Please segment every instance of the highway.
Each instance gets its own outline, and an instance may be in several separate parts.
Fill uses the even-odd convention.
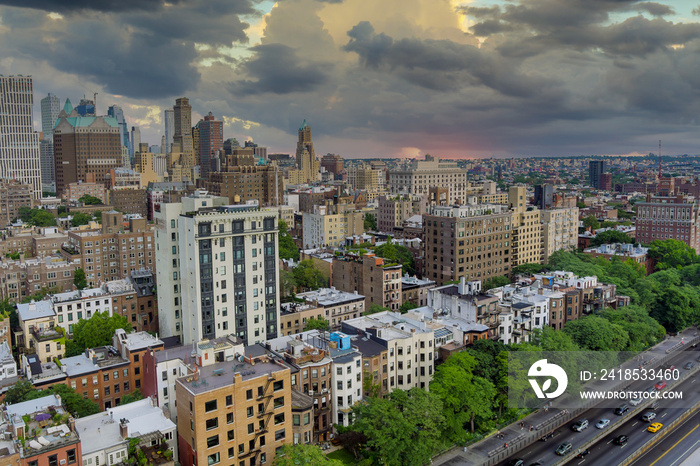
[[[694,416],[690,417],[673,432],[665,437],[649,451],[632,463],[635,466],[679,466],[691,456],[696,450],[700,449],[700,412],[696,412]]]
[[[591,453],[584,458],[568,463],[573,465],[600,464],[617,464],[644,443],[652,433],[646,432],[648,423],[641,421],[641,414],[631,419],[630,415],[616,416],[611,408],[592,408],[555,430],[554,437],[544,441],[535,442],[507,459],[500,464],[507,465],[516,458],[523,459],[526,466],[538,462],[544,465],[551,465],[562,459],[554,453],[556,448],[567,440],[572,443],[574,450],[578,450],[583,445],[595,437],[601,431],[594,426],[601,418],[609,419],[612,423],[605,429],[611,433],[605,436],[603,441],[591,447]],[[696,375],[673,388],[674,391],[683,390],[684,400],[660,400],[656,412],[658,416],[656,422],[664,423],[676,418],[700,399],[699,389],[700,385],[699,376]],[[674,357],[672,361],[681,372],[681,377],[686,372],[683,367],[687,361],[697,364],[696,359],[700,353],[699,348],[689,348]],[[572,426],[578,419],[587,419],[591,425],[581,432],[572,431]],[[611,443],[614,438],[623,433],[630,436],[629,442],[623,446],[615,446]],[[644,390],[649,388],[649,381],[640,381],[632,384],[630,389]],[[636,409],[630,405],[630,411]],[[651,405],[648,400],[645,405]]]

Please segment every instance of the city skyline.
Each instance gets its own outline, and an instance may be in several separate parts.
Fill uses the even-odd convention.
[[[318,154],[337,153],[347,158],[378,157],[413,157],[428,153],[444,158],[652,153],[662,138],[666,154],[698,154],[697,95],[700,85],[693,77],[694,56],[700,43],[697,5],[687,1],[566,2],[550,0],[508,2],[487,0],[466,2],[416,0],[379,6],[363,0],[337,2],[310,0],[282,2],[135,2],[88,4],[79,1],[55,2],[0,1],[0,73],[33,75],[35,94],[35,130],[41,127],[38,101],[49,93],[76,101],[97,91],[100,115],[113,103],[122,107],[129,126],[140,126],[144,141],[156,146],[164,132],[163,112],[180,96],[191,99],[193,124],[210,111],[224,122],[224,138],[252,139],[274,152],[294,153],[295,131],[305,118],[314,129]],[[306,25],[302,32],[291,26],[301,21]]]

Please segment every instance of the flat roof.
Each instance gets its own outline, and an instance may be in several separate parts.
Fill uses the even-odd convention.
[[[359,301],[365,299],[364,295],[337,290],[333,288],[323,288],[316,290],[295,295],[299,298],[302,298],[308,301],[318,301],[318,304],[325,307],[333,306],[347,302]]]
[[[234,359],[199,368],[199,375],[195,381],[193,375],[179,378],[177,381],[190,392],[196,395],[225,387],[232,386],[235,374],[239,373],[244,381],[261,377],[267,377],[269,374],[290,369],[285,364],[271,361],[266,362],[262,360],[256,361],[254,365]]]
[[[51,301],[47,300],[43,300],[41,301],[21,304],[17,304],[17,311],[20,320],[24,322],[42,318],[55,316],[55,314]]]
[[[115,355],[104,347],[94,349],[96,355],[99,359],[95,362],[84,354],[66,358],[60,360],[64,372],[70,377],[95,372],[107,368],[123,364],[129,364],[128,360],[121,357],[121,355]]]
[[[155,346],[164,345],[163,341],[152,335],[147,332],[140,332],[130,333],[126,335],[127,339],[126,343],[126,347],[131,351],[136,350],[143,349]]]

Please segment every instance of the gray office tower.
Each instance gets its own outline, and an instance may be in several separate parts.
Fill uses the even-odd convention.
[[[128,148],[131,155],[132,151],[130,137],[127,124],[124,116],[123,109],[117,105],[113,105],[108,108],[108,116],[112,117],[116,119],[119,125],[121,136],[122,145]]]
[[[175,129],[174,128],[174,110],[172,108],[164,110],[165,140],[165,148],[162,153],[170,153],[172,147]]]
[[[552,185],[546,184],[541,185],[535,185],[534,190],[534,205],[543,210],[550,208],[553,204],[553,200],[554,190]]]
[[[43,189],[47,191],[55,191],[55,173],[53,143],[53,129],[61,109],[60,99],[49,92],[48,96],[43,98],[41,104],[42,138],[40,142],[40,156],[41,174]]]
[[[589,161],[589,185],[594,188],[599,189],[601,188],[601,176],[605,171],[605,160],[594,161]]]

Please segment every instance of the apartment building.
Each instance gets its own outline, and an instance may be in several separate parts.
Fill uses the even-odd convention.
[[[255,200],[262,206],[277,206],[283,204],[284,186],[284,176],[276,165],[242,165],[240,166],[228,166],[219,171],[210,172],[207,180],[204,184],[205,189],[213,195],[227,197],[232,204]]]
[[[570,207],[568,208],[558,208],[542,210],[544,257],[545,263],[553,253],[559,250],[573,250],[577,248],[578,242],[579,207]]]
[[[458,163],[442,161],[426,153],[425,160],[412,160],[405,163],[400,169],[389,170],[388,175],[389,182],[388,186],[390,194],[395,195],[406,193],[413,194],[428,195],[430,187],[437,186],[448,190],[450,202],[455,203],[466,203],[468,183],[467,178],[467,170],[459,168]]]
[[[402,303],[410,302],[419,307],[427,305],[428,290],[434,287],[437,284],[433,281],[428,279],[421,279],[415,276],[409,276],[407,273],[401,277],[401,285]]]
[[[329,350],[332,361],[332,371],[331,384],[333,388],[332,409],[333,424],[337,424],[346,427],[353,423],[352,406],[362,401],[363,379],[363,361],[362,354],[351,346],[351,340],[349,336],[340,332],[335,332],[330,334]]]
[[[176,424],[164,416],[163,412],[153,404],[151,399],[144,399],[124,405],[114,407],[100,413],[75,420],[75,429],[80,438],[83,461],[83,465],[110,465],[124,463],[129,453],[129,438],[138,438],[140,441],[137,448],[142,450],[147,459],[154,459],[148,464],[160,464],[155,458],[165,458],[164,454],[152,456],[155,451],[170,451],[169,456],[174,462],[178,462],[178,450]]]
[[[24,440],[23,445],[19,450],[19,463],[24,466],[71,465],[82,465],[81,441],[75,427],[75,420],[62,405],[61,397],[56,395],[50,395],[44,397],[4,406],[2,413],[2,420],[9,426],[9,430],[5,434],[5,439],[9,436],[11,440],[20,444],[20,439]],[[54,423],[47,423],[53,419],[59,419]],[[35,436],[36,440],[30,440],[30,436]]]
[[[97,286],[101,283],[108,281],[127,277],[132,272],[146,268],[151,270],[155,269],[155,258],[154,233],[148,225],[146,218],[134,217],[128,219],[128,228],[124,227],[124,217],[122,213],[113,210],[102,213],[102,225],[100,230],[78,231],[68,231],[69,240],[61,249],[61,255],[76,266],[85,270],[88,286]]]
[[[303,300],[321,310],[318,314],[329,322],[330,330],[339,330],[343,321],[361,316],[364,312],[366,308],[366,297],[356,292],[346,292],[338,290],[334,287],[329,288],[323,288],[316,290],[298,294],[297,293],[296,297]],[[302,316],[302,324],[303,326],[306,322]]]
[[[63,333],[58,330],[57,316],[50,301],[42,301],[16,305],[20,329],[14,331],[15,341],[21,354],[27,354],[36,353],[40,362],[49,362],[56,358],[62,357],[65,353],[65,341]]]
[[[62,197],[64,200],[70,203],[78,203],[81,198],[86,195],[95,197],[104,203],[106,202],[106,189],[104,183],[77,181],[68,184]]]
[[[26,184],[16,180],[3,179],[0,183],[0,225],[4,227],[10,224],[19,218],[19,210],[23,207],[32,208],[33,204],[33,186],[30,184]]]
[[[351,206],[347,205],[339,205],[335,213],[331,213],[331,209],[327,206],[315,206],[313,213],[303,212],[302,217],[302,244],[305,249],[323,247],[337,247],[342,244],[347,236],[358,235],[364,233],[364,214],[362,211],[350,210]]]
[[[110,317],[112,314],[112,298],[107,288],[104,285],[99,287],[53,294],[47,297],[42,303],[48,301],[52,307],[56,316],[57,321],[57,325],[63,329],[67,335],[71,335],[73,331],[73,326],[81,319],[89,319],[95,314],[101,312],[106,312]]]
[[[605,244],[595,247],[587,248],[582,252],[593,257],[603,257],[608,260],[613,260],[613,258],[617,258],[622,261],[632,260],[643,267],[648,275],[654,272],[655,260],[648,256],[648,248],[632,244],[615,243],[611,244]]]
[[[127,188],[114,188],[109,191],[109,200],[114,209],[127,214],[140,216],[141,218],[146,219],[148,214],[146,191],[145,189]]]
[[[165,348],[161,351],[149,351],[145,353],[143,358],[144,374],[142,389],[143,396],[155,398],[157,405],[166,415],[170,419],[177,423],[177,410],[175,386],[177,379],[194,373],[195,362],[197,361],[197,354],[192,355],[193,350],[191,345],[177,345],[177,346]]]
[[[56,227],[44,227],[33,231],[31,235],[31,257],[42,258],[48,256],[52,256],[56,254],[60,254],[61,245],[68,241],[68,235],[58,228]]]
[[[156,239],[158,255],[158,282],[168,284],[158,289],[161,306],[166,306],[173,311],[159,313],[161,334],[165,336],[179,336],[184,344],[203,339],[211,339],[233,333],[247,343],[261,342],[277,336],[279,325],[279,261],[277,220],[278,214],[275,208],[259,208],[256,204],[222,205],[227,199],[199,194],[176,204],[162,204],[160,213],[156,213]]]
[[[685,243],[696,251],[700,252],[700,204],[694,198],[680,194],[675,195],[655,196],[648,194],[646,201],[637,203],[636,230],[636,240],[647,246],[654,240],[675,239]]]
[[[465,277],[468,280],[483,280],[494,276],[507,275],[511,268],[511,256],[513,249],[511,234],[512,214],[506,205],[474,204],[459,206],[432,206],[428,214],[423,216],[423,223],[425,255],[425,277],[434,280],[439,285]]]
[[[398,310],[402,303],[401,279],[402,275],[402,264],[391,263],[385,259],[378,257],[373,253],[369,253],[359,256],[347,253],[333,257],[332,282],[337,289],[350,293],[356,292],[366,297],[366,307],[374,304],[394,310]]]
[[[307,330],[306,326],[309,319],[325,319],[325,311],[322,306],[318,306],[311,302],[304,303],[290,302],[281,304],[280,323],[280,336],[291,335],[301,333]]]
[[[395,227],[402,226],[405,220],[412,216],[413,212],[413,203],[410,196],[406,195],[399,195],[395,196],[380,196],[377,211],[377,227],[380,232],[392,233]]]
[[[386,391],[390,392],[397,388],[407,390],[414,387],[418,387],[428,390],[434,369],[434,330],[425,324],[410,322],[403,318],[400,313],[386,311],[345,321],[342,325],[342,332],[348,335],[364,335],[387,349],[387,384]]]
[[[157,337],[145,332],[133,332],[128,334],[122,329],[117,329],[113,337],[113,346],[119,353],[121,357],[129,361],[133,370],[133,385],[135,389],[142,389],[145,376],[144,359],[147,353],[152,352],[158,352],[164,349],[164,342]]]
[[[44,289],[50,289],[58,291],[67,291],[74,288],[73,280],[74,280],[75,265],[64,260],[58,256],[52,256],[39,259],[25,259],[22,253],[19,260],[0,260],[0,299],[8,299],[14,302],[20,301],[27,297]]]
[[[544,247],[542,231],[542,211],[532,206],[528,206],[527,191],[526,186],[512,186],[509,188],[508,199],[512,212],[511,228],[512,236],[511,267],[527,263],[543,263],[544,259]]]
[[[219,463],[253,465],[271,462],[284,444],[291,442],[292,430],[292,399],[289,367],[279,359],[271,357],[261,346],[246,347],[246,354],[241,356],[241,360],[223,361],[199,368],[194,375],[179,378],[176,383],[178,438],[181,465],[187,466]]]
[[[388,348],[364,335],[357,335],[352,337],[351,344],[362,356],[363,397],[385,397],[389,392]]]

